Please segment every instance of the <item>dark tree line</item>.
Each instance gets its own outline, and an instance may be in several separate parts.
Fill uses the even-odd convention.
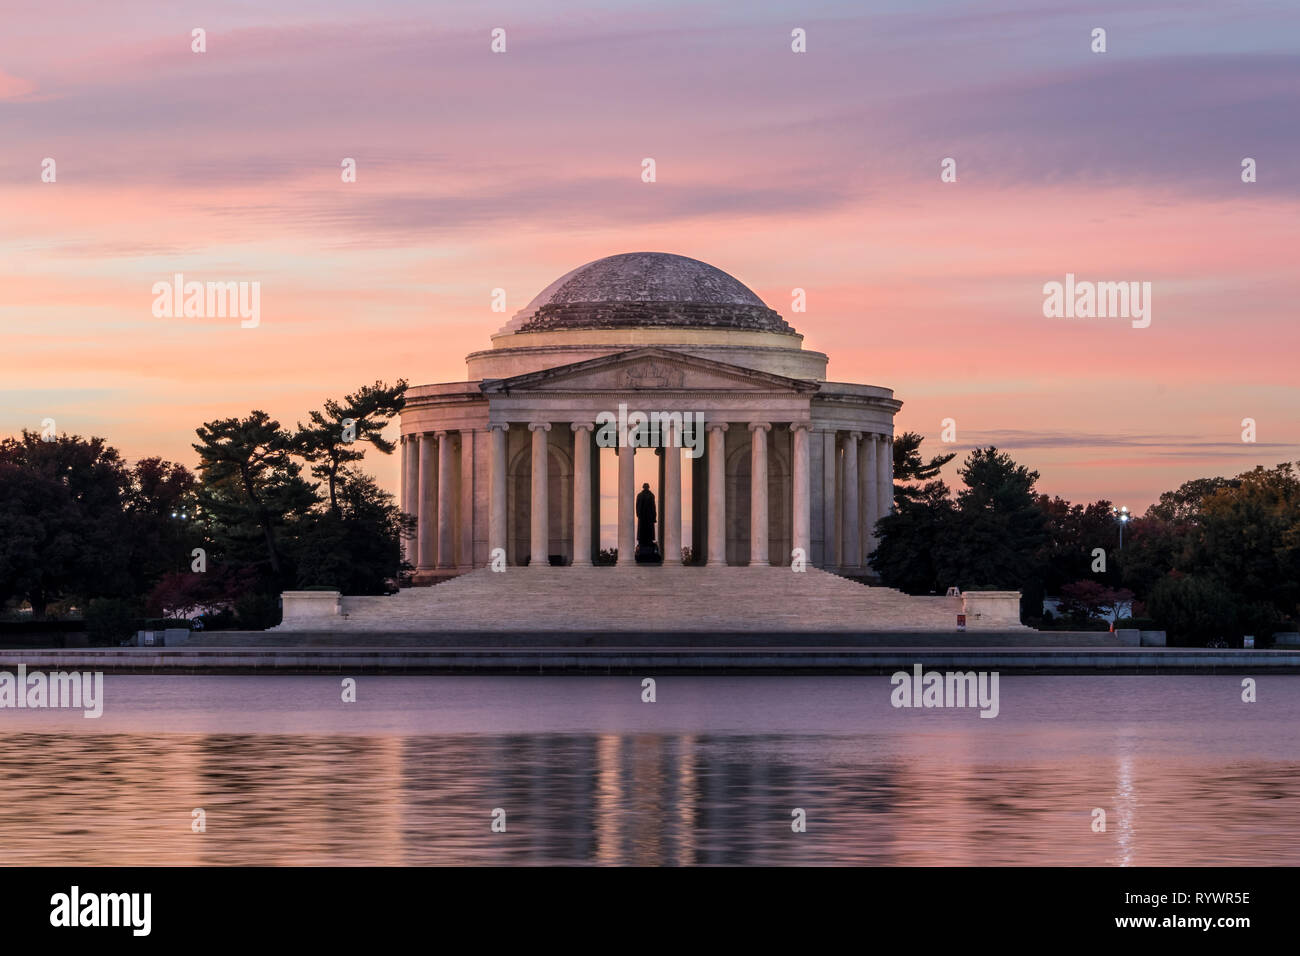
[[[994,447],[972,450],[958,472],[963,486],[955,493],[935,475],[951,456],[933,459],[920,471],[919,437],[895,455],[896,476],[906,483],[895,486],[895,511],[878,523],[879,545],[870,560],[885,584],[916,594],[944,593],[947,587],[1019,589],[1023,592],[1022,613],[1027,622],[1039,619],[1044,595],[1062,595],[1064,612],[1083,617],[1131,603],[1135,617],[1168,630],[1173,640],[1196,645],[1220,637],[1239,642],[1243,634],[1265,635],[1294,628],[1300,601],[1300,474],[1291,462],[1230,477],[1189,480],[1125,525],[1123,550],[1118,547],[1119,528],[1109,500],[1077,505],[1036,491],[1037,475]]]
[[[198,473],[155,457],[129,464],[102,439],[62,435],[47,441],[33,431],[0,440],[0,602],[29,605],[34,619],[73,607],[126,622],[142,615],[190,615],[203,608],[222,607],[243,627],[258,628],[276,623],[281,590],[325,586],[353,594],[383,594],[402,571],[400,538],[409,532],[392,497],[360,468],[368,447],[389,455],[395,447],[380,432],[401,410],[406,382],[378,382],[308,414],[308,422],[288,429],[261,411],[205,423],[197,429]],[[954,492],[938,475],[954,454],[923,458],[920,435],[905,433],[894,442],[895,510],[878,524],[879,545],[869,558],[885,584],[914,594],[943,593],[947,587],[1020,589],[1025,620],[1036,621],[1046,594],[1061,595],[1064,611],[1084,618],[1131,600],[1135,617],[1146,618],[1185,644],[1294,629],[1300,597],[1300,474],[1290,462],[1232,477],[1187,481],[1127,524],[1122,551],[1110,501],[1075,504],[1037,492],[1038,475],[994,447],[973,450],[958,469],[961,486]]]
[[[62,435],[46,441],[32,431],[0,441],[0,602],[30,604],[33,619],[42,620],[53,607],[91,613],[98,609],[118,618],[188,614],[205,607],[224,607],[242,626],[263,627],[276,622],[279,591],[303,587],[334,587],[354,594],[382,594],[401,571],[401,518],[396,502],[360,467],[368,447],[389,455],[396,447],[380,433],[401,410],[406,382],[376,383],[309,413],[309,423],[289,430],[262,411],[205,423],[197,429],[198,473],[156,457],[129,466],[103,438]]]

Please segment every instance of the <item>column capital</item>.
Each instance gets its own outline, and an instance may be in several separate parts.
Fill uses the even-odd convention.
[[[755,432],[760,429],[765,432],[770,432],[772,427],[770,423],[764,422],[750,422],[747,427],[750,432]]]
[[[452,434],[451,430],[443,429],[433,432],[434,436],[440,441],[445,438]]]
[[[713,431],[726,432],[730,425],[726,422],[710,422],[706,424],[706,431]]]
[[[583,431],[590,432],[594,430],[594,423],[590,422],[572,422],[570,425],[572,431],[576,433]]]
[[[852,431],[848,433],[847,438],[855,443],[861,441],[863,433],[859,431]]]
[[[551,423],[547,422],[530,422],[528,426],[529,432],[534,432],[538,431],[549,432],[551,429]]]
[[[812,424],[809,422],[793,422],[790,426],[790,430],[792,433],[798,431],[807,431],[811,433],[814,429]]]
[[[498,430],[502,432],[507,432],[510,427],[509,423],[489,423],[486,429],[490,432]]]

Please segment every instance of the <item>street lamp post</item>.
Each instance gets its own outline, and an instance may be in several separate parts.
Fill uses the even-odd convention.
[[[1129,521],[1131,516],[1128,507],[1116,508],[1112,507],[1112,513],[1119,524],[1119,550],[1122,550],[1123,544],[1123,533],[1125,524]]]

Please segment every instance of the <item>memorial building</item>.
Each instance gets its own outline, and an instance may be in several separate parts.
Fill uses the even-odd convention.
[[[665,561],[679,562],[686,551],[696,565],[782,566],[796,559],[843,574],[866,575],[875,522],[892,504],[893,417],[901,406],[888,387],[828,380],[828,355],[803,348],[803,336],[738,279],[706,263],[674,254],[641,252],[614,255],[581,266],[553,281],[491,337],[491,347],[468,355],[466,381],[409,387],[401,420],[402,510],[416,517],[416,533],[404,543],[416,584],[456,575],[502,560],[508,565],[589,566],[601,548],[601,523],[616,528],[617,562],[630,565],[637,551],[635,455],[656,455],[656,540]],[[601,515],[602,469],[617,488],[616,510]]]

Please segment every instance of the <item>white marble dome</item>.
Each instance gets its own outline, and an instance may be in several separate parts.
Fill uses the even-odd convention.
[[[581,265],[551,282],[492,337],[493,348],[466,356],[470,379],[506,377],[640,346],[669,348],[737,365],[794,377],[821,380],[825,377],[826,355],[802,349],[802,336],[739,279],[703,261],[676,254],[657,252],[630,252],[605,257]]]
[[[504,332],[618,328],[734,328],[790,334],[794,330],[741,281],[708,263],[680,255],[656,252],[635,252],[610,256],[582,265],[554,281],[544,289],[500,331]]]

